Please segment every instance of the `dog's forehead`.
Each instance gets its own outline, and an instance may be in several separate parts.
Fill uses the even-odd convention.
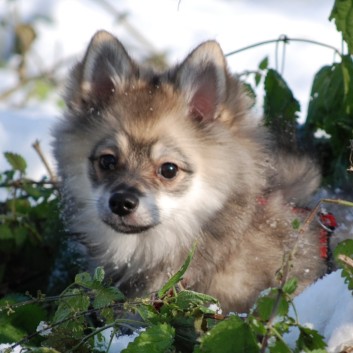
[[[167,83],[156,83],[144,80],[138,80],[130,82],[117,91],[113,104],[113,107],[123,114],[122,119],[125,117],[131,122],[136,123],[140,122],[143,123],[154,119],[159,118],[160,114],[168,110],[172,110],[180,99],[180,95],[176,91],[174,85]]]
[[[160,133],[162,131],[157,131],[153,134],[140,130],[136,133],[131,133],[131,131],[122,130],[115,132],[113,139],[111,139],[118,148],[120,152],[127,156],[138,155],[142,157],[147,156],[153,159],[158,159],[166,155],[177,154],[181,155],[182,154],[176,146],[175,141],[172,137],[172,135],[165,131]],[[110,143],[107,145],[111,145],[111,141]]]
[[[162,125],[172,125],[179,122],[174,118],[177,116],[182,120],[188,113],[188,108],[181,94],[170,84],[157,85],[153,86],[143,81],[142,82],[132,83],[126,86],[116,94],[112,103],[108,110],[110,117],[118,128],[124,130],[129,136],[135,136],[137,140],[145,139],[143,137],[158,138],[159,133]]]

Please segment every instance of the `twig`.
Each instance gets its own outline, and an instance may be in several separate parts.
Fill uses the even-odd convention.
[[[327,203],[340,205],[349,207],[353,207],[353,202],[340,199],[321,199],[310,213],[309,215],[304,222],[303,226],[298,231],[300,237],[305,231],[306,231],[316,215],[317,214],[322,203]],[[293,255],[296,251],[296,246],[292,249]]]
[[[127,14],[122,12],[117,11],[115,7],[112,4],[105,0],[93,0],[99,5],[100,5],[106,9],[109,13],[116,17],[117,20],[121,22],[134,38],[150,50],[151,54],[154,54],[158,52],[156,48],[154,46],[152,42],[151,42],[138,30],[127,20]]]
[[[38,140],[36,140],[32,145],[32,146],[35,150],[39,156],[46,169],[49,175],[50,179],[50,180],[52,183],[56,183],[57,179],[55,175],[45,157],[40,146],[40,144]]]
[[[332,46],[325,43],[313,40],[298,38],[290,38],[285,35],[282,35],[282,36],[276,39],[268,40],[256,43],[225,54],[226,57],[251,49],[261,46],[274,43],[282,42],[286,44],[292,41],[293,42],[300,42],[305,43],[312,44],[328,48],[332,50],[341,57],[342,57],[342,55],[340,51],[336,48]]]
[[[35,181],[31,179],[23,178],[21,179],[15,180],[10,182],[0,183],[0,188],[21,188],[25,185],[30,184],[38,186],[51,186],[55,187],[57,184],[57,182],[42,180],[44,181]]]
[[[63,66],[68,64],[69,62],[73,61],[73,57],[71,57],[66,59],[59,61],[55,64],[53,66],[51,69],[44,71],[36,75],[30,76],[25,77],[20,80],[17,84],[10,88],[1,92],[0,93],[0,101],[6,99],[14,93],[22,88],[29,83],[32,82],[39,80],[46,79],[53,79],[54,75],[56,72],[58,70]]]
[[[353,259],[343,254],[340,254],[338,257],[339,260],[343,262],[347,265],[351,267],[352,269],[353,267]]]

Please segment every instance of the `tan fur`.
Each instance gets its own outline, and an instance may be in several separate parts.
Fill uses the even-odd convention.
[[[101,31],[93,37],[83,61],[73,69],[65,97],[68,108],[64,117],[54,128],[54,151],[63,185],[64,213],[69,229],[75,233],[79,233],[98,264],[104,264],[117,285],[129,296],[146,294],[155,291],[181,266],[193,244],[197,240],[197,251],[184,279],[189,288],[217,296],[225,310],[249,311],[260,291],[276,284],[276,273],[281,267],[284,254],[292,249],[298,237],[292,227],[292,221],[301,216],[293,211],[293,204],[305,205],[320,180],[318,170],[307,157],[284,154],[276,147],[269,133],[251,115],[248,101],[239,82],[228,73],[222,52],[218,44],[212,41],[200,45],[179,65],[165,73],[156,73],[149,69],[142,68],[132,61],[119,41],[107,32]],[[299,277],[301,289],[324,273],[325,267],[320,255],[317,229],[310,229],[300,240],[291,275]],[[127,193],[138,203],[127,212],[119,210],[121,198]],[[176,176],[165,178],[161,168],[177,168]],[[106,154],[115,159],[111,169],[102,167]],[[112,206],[115,195],[118,200],[118,207]]]

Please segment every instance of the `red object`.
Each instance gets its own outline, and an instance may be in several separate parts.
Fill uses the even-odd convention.
[[[319,213],[319,215],[320,223],[322,227],[320,231],[320,245],[321,243],[320,253],[322,258],[327,259],[329,258],[329,239],[337,225],[336,219],[335,218],[332,213]]]
[[[322,212],[318,214],[319,216],[319,223],[321,227],[319,237],[321,246],[320,247],[320,253],[321,257],[327,261],[329,261],[330,254],[329,253],[329,239],[337,225],[336,219],[332,213],[324,213]],[[293,207],[292,210],[295,213],[305,213],[310,212],[310,209]],[[266,206],[268,201],[265,197],[259,196],[257,199],[258,204],[262,206]]]

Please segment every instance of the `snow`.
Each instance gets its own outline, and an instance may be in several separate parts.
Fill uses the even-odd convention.
[[[7,349],[11,347],[11,344],[0,344],[0,353],[6,352],[5,351],[5,349]],[[23,347],[19,346],[15,347],[11,352],[12,353],[20,353],[24,351],[22,351]],[[114,352],[109,352],[112,353]]]
[[[295,38],[314,39],[337,47],[341,47],[341,38],[328,18],[333,2],[329,0],[299,0],[295,1],[269,0],[265,2],[258,0],[249,1],[205,0],[184,1],[172,0],[129,1],[59,0],[19,0],[0,2],[0,18],[6,19],[0,28],[0,60],[10,60],[9,67],[0,67],[0,94],[17,84],[15,68],[19,58],[10,56],[13,39],[13,29],[17,21],[26,22],[42,16],[35,22],[37,37],[34,47],[28,58],[31,73],[36,74],[49,69],[60,61],[64,68],[58,72],[62,75],[80,57],[94,32],[103,28],[116,34],[134,56],[140,59],[157,52],[165,53],[170,63],[182,59],[187,52],[202,41],[211,38],[219,41],[225,53],[265,40],[277,38],[282,34]],[[44,168],[31,145],[38,138],[41,142],[42,148],[49,161],[54,164],[50,154],[50,128],[61,112],[56,103],[60,91],[46,103],[34,99],[24,102],[24,92],[20,91],[7,99],[0,101],[0,151],[10,151],[22,154],[29,163],[28,175],[36,180],[45,174]],[[340,352],[346,344],[353,346],[353,298],[338,271],[324,277],[294,299],[300,322],[316,329],[325,336],[329,352]],[[291,42],[286,49],[284,76],[302,106],[303,116],[306,110],[312,78],[317,70],[335,59],[332,51],[316,46]],[[275,65],[275,45],[259,47],[227,58],[230,69],[237,73],[256,69],[258,64],[265,56],[269,56],[271,66]],[[120,352],[136,335],[124,336],[118,339],[114,338],[110,353]],[[0,171],[9,168],[0,152]],[[297,332],[293,331],[287,337],[288,342],[294,343]],[[106,331],[105,336],[108,342],[112,331]],[[280,44],[279,57],[284,53]],[[6,347],[0,344],[0,351]],[[105,8],[103,4],[108,4],[110,8]],[[21,351],[18,346],[14,352]],[[350,211],[347,217],[353,217]]]
[[[299,322],[303,325],[316,330],[324,337],[328,346],[327,349],[330,353],[342,352],[345,347],[353,347],[353,299],[352,292],[348,290],[347,285],[344,281],[341,275],[341,270],[337,270],[319,280],[314,284],[307,288],[298,296],[294,299],[294,303],[298,316]],[[294,349],[296,339],[298,336],[298,330],[292,330],[293,331],[284,338]],[[293,310],[291,316],[295,318]]]
[[[145,330],[146,329],[142,328],[135,331],[135,332],[130,335],[123,335],[118,337],[114,336],[111,342],[110,348],[108,352],[111,353],[119,353],[128,346],[129,343],[135,340],[135,338],[139,336],[139,334]],[[108,348],[108,345],[111,339],[111,336],[113,332],[112,328],[104,330],[103,333],[103,340],[99,342],[96,338],[96,345],[97,347],[102,349],[103,350]]]

